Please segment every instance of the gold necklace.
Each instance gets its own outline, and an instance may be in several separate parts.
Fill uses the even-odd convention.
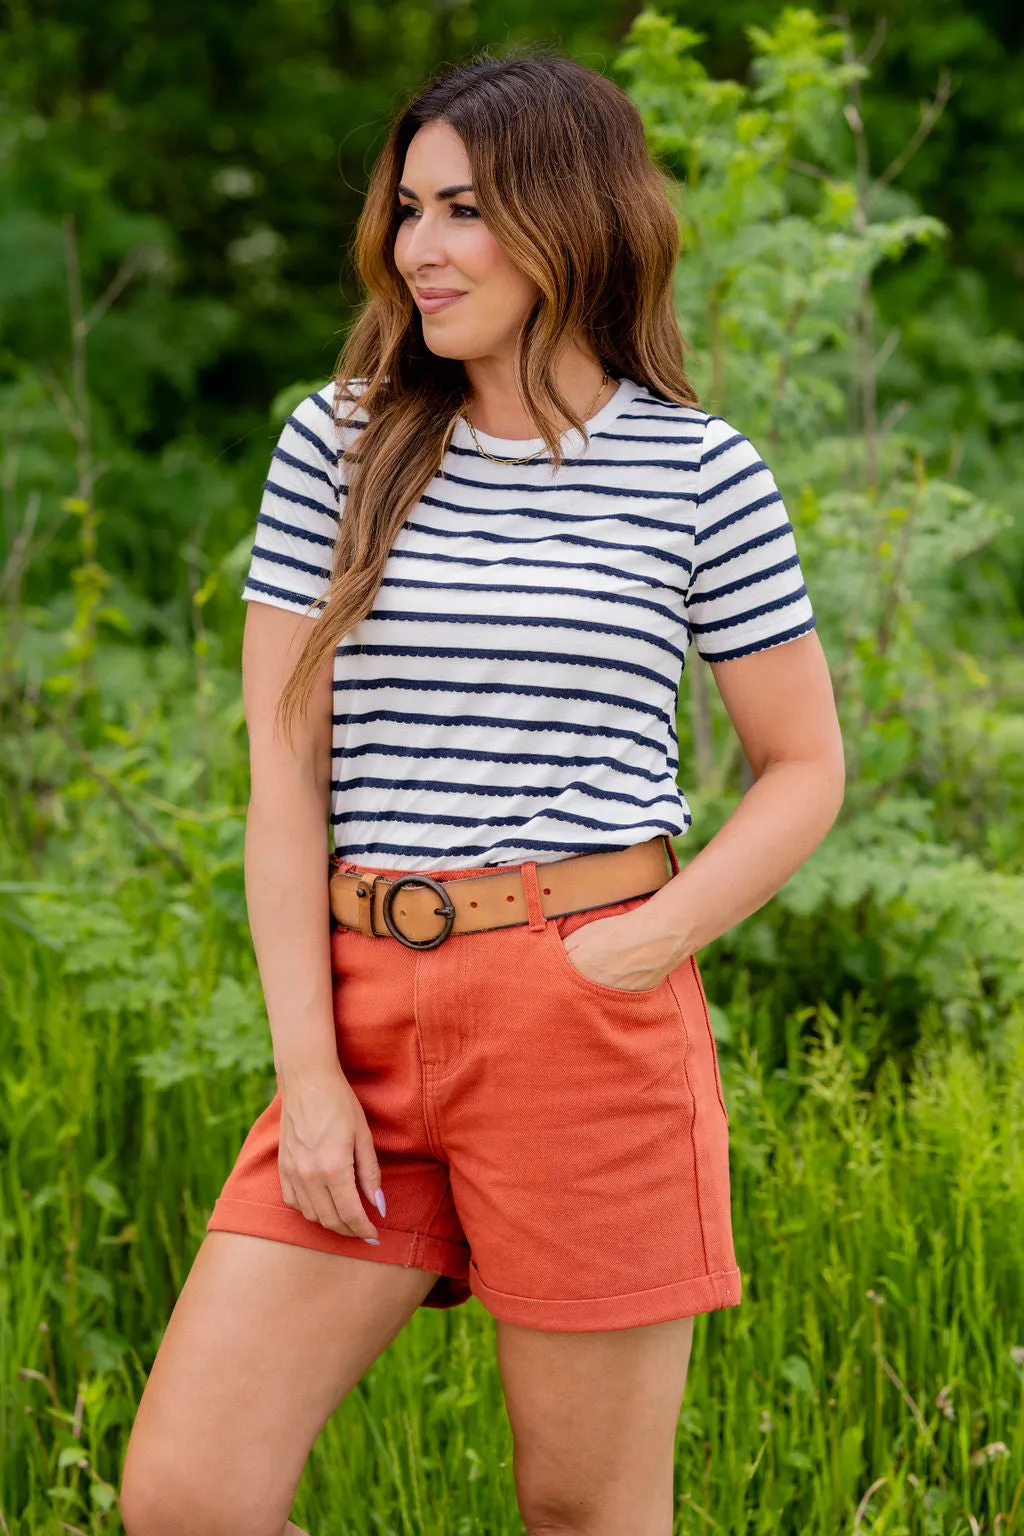
[[[528,462],[547,450],[546,444],[540,449],[529,455],[519,458],[504,458],[487,453],[481,446],[475,430],[472,424],[464,414],[460,413],[474,439],[478,452],[484,457],[494,462],[513,465]],[[597,401],[610,379],[603,369],[601,383],[595,396],[586,410],[583,420],[587,420],[593,411]]]

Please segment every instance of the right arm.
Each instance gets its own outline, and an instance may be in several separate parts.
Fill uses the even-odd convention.
[[[275,1068],[282,1097],[279,1168],[285,1202],[313,1221],[344,1234],[374,1240],[377,1232],[359,1201],[359,1187],[372,1208],[381,1174],[362,1106],[341,1070],[336,1047],[329,937],[328,850],[334,655],[324,664],[306,715],[296,717],[292,745],[273,726],[278,701],[305,637],[306,615],[258,601],[248,602],[242,651],[242,687],[250,750],[250,790],[245,837],[245,884],[249,922],[272,1035]]]

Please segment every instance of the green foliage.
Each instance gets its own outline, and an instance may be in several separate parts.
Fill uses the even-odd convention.
[[[852,55],[851,39],[808,10],[785,10],[773,29],[751,27],[752,84],[713,81],[693,55],[700,36],[650,8],[635,19],[617,63],[678,201],[685,251],[675,284],[680,316],[696,358],[695,377],[706,407],[741,425],[770,459],[790,510],[833,678],[846,745],[848,793],[839,826],[766,910],[713,947],[712,979],[728,1017],[725,987],[758,988],[780,1006],[796,1007],[809,989],[838,1008],[844,995],[868,995],[889,1024],[876,1030],[877,1057],[912,1050],[923,1022],[935,1014],[952,1027],[996,1031],[1020,985],[1024,882],[1011,828],[996,840],[1001,868],[991,867],[993,829],[976,804],[968,818],[959,785],[979,785],[973,754],[1020,728],[1021,666],[1003,642],[1020,620],[997,580],[988,552],[1003,532],[1019,533],[1007,509],[954,479],[948,445],[957,424],[958,396],[902,409],[880,416],[881,375],[872,284],[878,271],[943,238],[943,227],[890,185],[871,181],[864,169],[859,92],[868,72]],[[732,810],[733,742],[721,702],[682,692],[683,784],[698,783],[693,843],[703,843]],[[703,705],[718,749],[716,762],[684,761],[694,738],[687,715]],[[972,559],[979,574],[977,599],[965,603],[960,574]],[[995,774],[979,787],[1002,812],[1005,789]],[[981,678],[994,712],[979,717]],[[1024,792],[1020,767],[1006,761],[1013,785]],[[963,366],[977,378],[978,357],[969,353]]]
[[[988,2],[966,7],[958,0],[902,0],[899,6],[881,7],[872,0],[854,0],[844,7],[863,52],[871,53],[871,92],[865,117],[878,166],[887,167],[900,155],[947,83],[945,104],[936,125],[907,165],[901,182],[954,231],[956,261],[972,269],[985,292],[977,314],[987,328],[990,315],[1019,329],[1019,166],[1023,125],[1020,110],[1024,65],[1017,19],[1012,8]],[[751,38],[774,24],[780,7],[772,0],[688,0],[678,10],[690,26],[707,35],[703,56],[715,76],[746,77],[751,63]],[[950,282],[948,266],[911,263],[897,288],[885,281],[882,303],[886,313],[898,317],[904,296],[912,292],[911,311],[925,319]]]
[[[733,1228],[745,1292],[741,1307],[699,1317],[676,1439],[677,1536],[704,1536],[709,1516],[723,1532],[813,1536],[859,1531],[961,1536],[1019,1507],[1024,1352],[1020,1250],[1024,1237],[1024,1012],[1018,1002],[1005,1022],[1002,1055],[944,1039],[921,1051],[907,1080],[889,1063],[866,1093],[863,1013],[812,1005],[784,1019],[784,1059],[770,1072],[741,1017],[721,1066],[730,1122]],[[87,997],[97,976],[129,975],[118,954],[133,934],[94,891],[95,915],[24,892],[34,927],[5,932],[0,974],[6,1066],[0,1077],[0,1430],[0,1507],[12,1531],[50,1531],[54,1509],[79,1530],[101,1533],[116,1497],[124,1446],[149,1365],[227,1166],[274,1086],[257,1061],[215,1055],[236,1014],[248,1032],[250,984],[223,983],[223,965],[238,961],[238,937],[154,870],[134,883],[131,903],[153,953],[165,953],[176,984],[140,1008],[129,994]],[[419,1312],[334,1414],[314,1447],[299,1488],[293,1517],[307,1528],[357,1536],[368,1530],[519,1535],[507,1427],[488,1316],[475,1298],[451,1314]],[[189,1013],[204,1065],[162,1053]],[[200,1041],[215,1013],[222,1022]]]

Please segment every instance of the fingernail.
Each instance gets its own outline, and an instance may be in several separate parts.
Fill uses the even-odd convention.
[[[375,1192],[374,1196],[375,1202],[379,1210],[382,1217],[386,1216],[386,1204],[384,1195],[382,1189],[378,1188]]]
[[[379,1246],[380,1244],[380,1240],[376,1238],[364,1238],[363,1241],[367,1243]]]

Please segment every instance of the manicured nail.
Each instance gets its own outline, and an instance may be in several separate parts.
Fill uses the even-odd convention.
[[[376,1245],[380,1246],[380,1240],[376,1238],[364,1238],[363,1241],[370,1244]]]
[[[384,1195],[382,1189],[378,1188],[375,1192],[374,1196],[375,1202],[379,1210],[382,1217],[386,1216],[386,1204]]]

